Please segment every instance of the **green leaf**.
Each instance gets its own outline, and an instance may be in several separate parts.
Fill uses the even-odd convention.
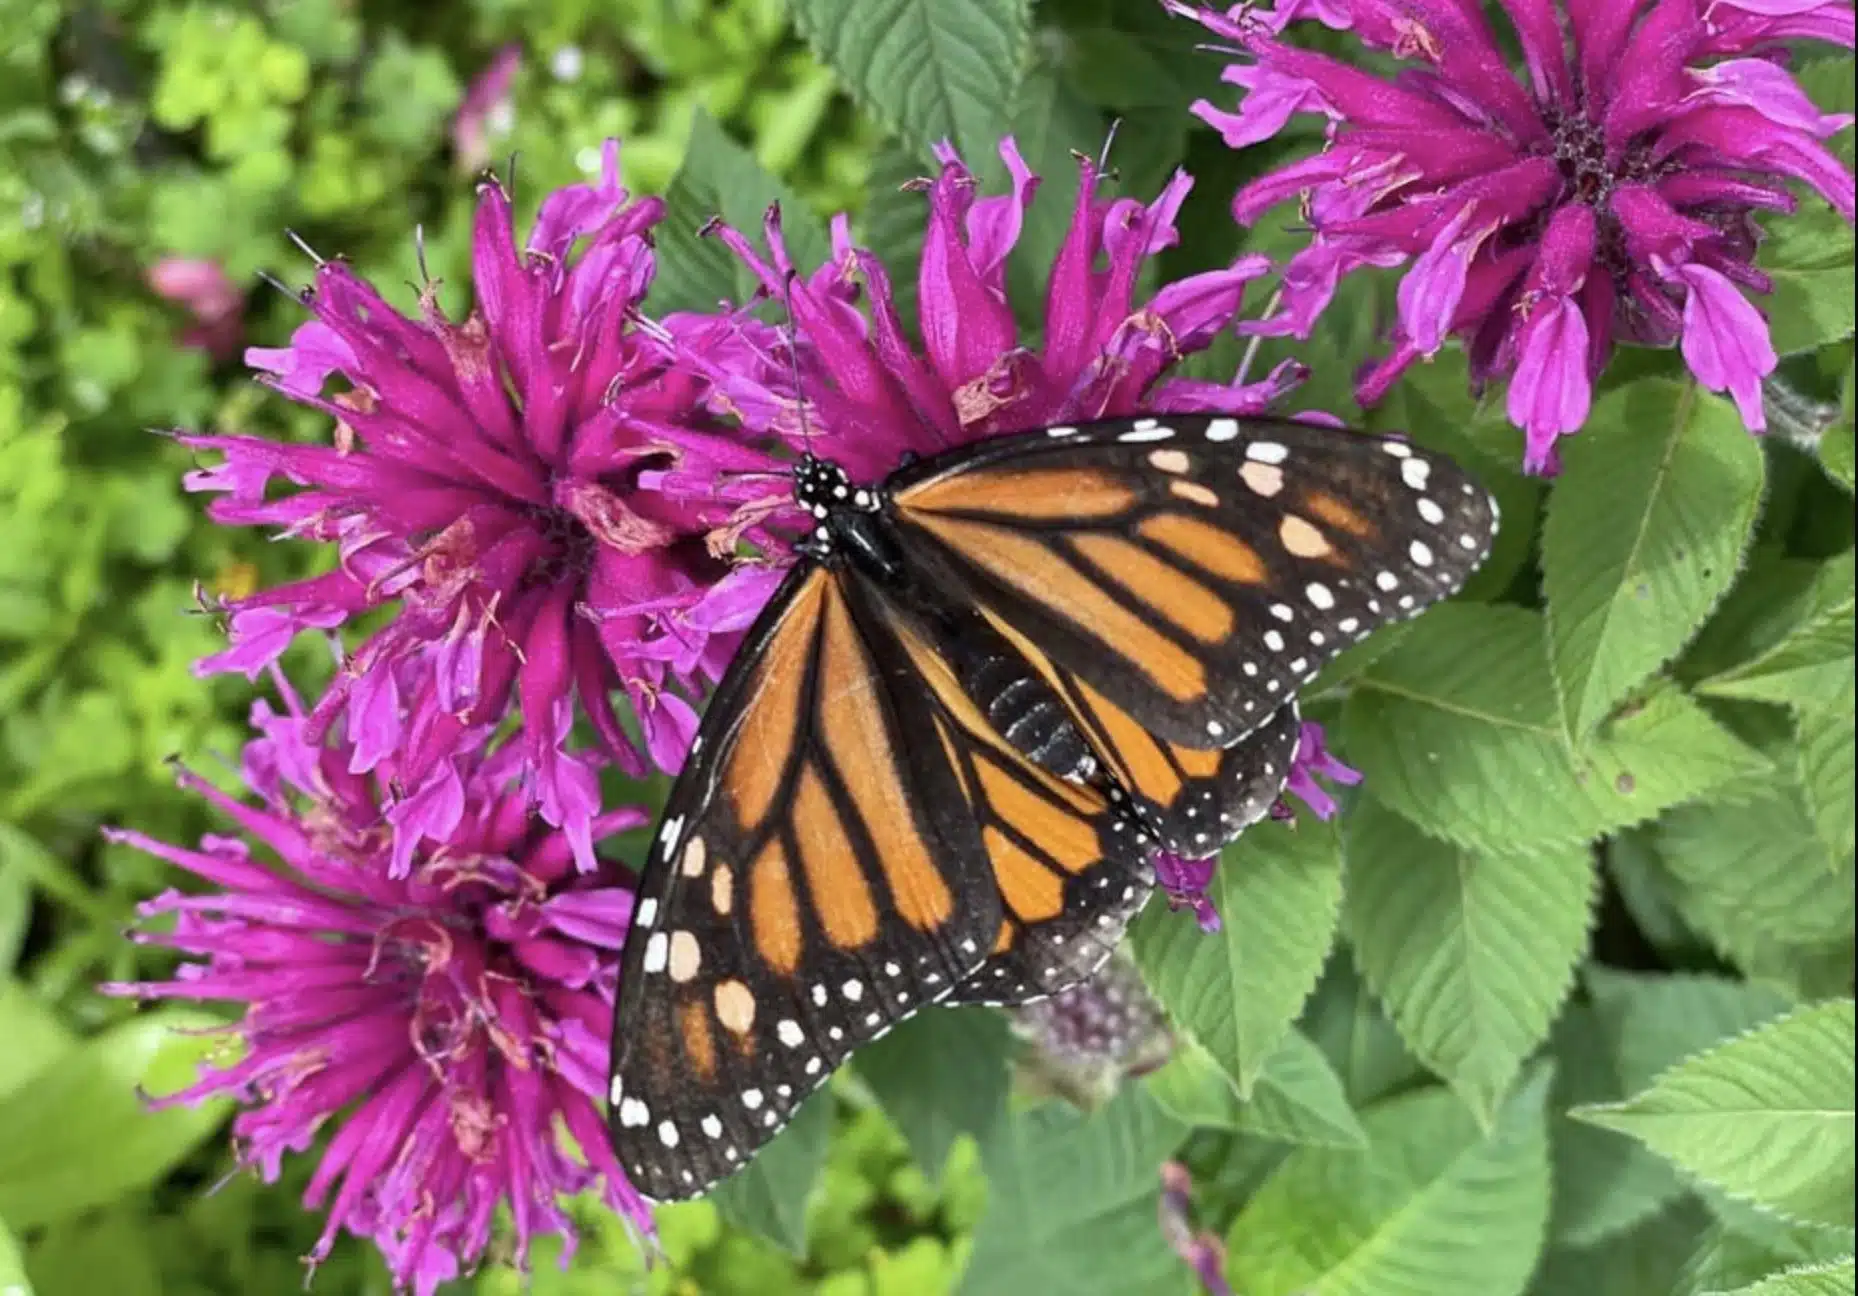
[[[794,1256],[805,1255],[807,1211],[826,1159],[836,1104],[829,1089],[819,1090],[802,1105],[788,1125],[757,1154],[744,1169],[717,1186],[708,1197],[730,1224],[766,1238]]]
[[[1804,1266],[1787,1270],[1753,1284],[1722,1292],[1719,1296],[1851,1296],[1858,1277],[1853,1260],[1849,1258],[1832,1264]]]
[[[1256,1081],[1250,1101],[1241,1100],[1230,1077],[1201,1045],[1190,1037],[1181,1039],[1171,1060],[1145,1082],[1158,1103],[1183,1122],[1200,1127],[1226,1129],[1284,1143],[1345,1148],[1365,1148],[1366,1137],[1338,1078],[1319,1049],[1299,1032],[1292,1031],[1269,1059]]]
[[[974,1008],[929,1008],[857,1055],[856,1068],[909,1144],[918,1165],[932,1181],[940,1178],[951,1147],[963,1133],[984,1143],[1005,1113],[1010,1080],[1008,1068],[1009,1036],[1006,1020],[996,1011]]]
[[[1505,1104],[1492,1129],[1482,1133],[1470,1112],[1448,1091],[1434,1089],[1387,1100],[1363,1116],[1371,1147],[1366,1154],[1315,1148],[1300,1149],[1288,1156],[1236,1218],[1228,1237],[1228,1274],[1236,1290],[1251,1296],[1509,1296],[1522,1292],[1540,1249],[1549,1210],[1549,1174],[1544,1102],[1550,1077],[1544,1068],[1527,1079]]]
[[[1368,1140],[1338,1077],[1319,1048],[1300,1032],[1293,1029],[1266,1061],[1254,1084],[1250,1102],[1243,1107],[1237,1126],[1240,1132],[1291,1143],[1338,1148],[1365,1148]]]
[[[1787,1002],[1768,988],[1715,976],[1686,974],[1640,975],[1591,966],[1584,976],[1590,1002],[1571,1005],[1555,1028],[1553,1047],[1558,1066],[1552,1134],[1556,1188],[1552,1235],[1558,1245],[1585,1249],[1635,1227],[1685,1192],[1675,1170],[1638,1143],[1618,1133],[1561,1115],[1575,1105],[1616,1101],[1645,1086],[1679,1059],[1781,1014]]]
[[[862,106],[901,140],[927,158],[934,144],[949,139],[973,159],[991,150],[1001,135],[1022,73],[1030,27],[1030,0],[867,0],[852,6],[837,0],[790,0],[789,8],[797,28],[823,62],[836,72]]]
[[[1852,1256],[1854,1236],[1852,1230],[1787,1224],[1755,1208],[1718,1196],[1711,1204],[1718,1217],[1691,1261],[1684,1281],[1677,1290],[1685,1296],[1695,1296],[1752,1285],[1782,1270],[1840,1264]]]
[[[1805,596],[1798,603],[1791,626],[1779,641],[1753,659],[1700,683],[1698,691],[1713,696],[1774,703],[1802,709],[1851,709],[1853,697],[1854,629],[1854,558],[1850,550],[1822,565]]]
[[[1851,936],[1854,917],[1852,857],[1835,857],[1818,831],[1796,782],[1778,773],[1737,789],[1734,797],[1672,811],[1659,825],[1653,837],[1662,869],[1679,884],[1674,896],[1686,923],[1751,976],[1778,982],[1800,992],[1839,993],[1849,986]]]
[[[1306,1007],[1301,1028],[1322,1050],[1341,1079],[1350,1105],[1357,1109],[1432,1079],[1409,1051],[1395,1026],[1355,967],[1350,950],[1338,948]]]
[[[1140,1086],[1126,1086],[1106,1106],[1087,1116],[1062,1103],[1051,1102],[1019,1114],[1001,1126],[995,1139],[981,1150],[990,1185],[987,1210],[975,1232],[971,1259],[959,1289],[961,1296],[1018,1296],[1048,1292],[1079,1296],[1125,1296],[1179,1281],[1180,1265],[1156,1225],[1160,1163],[1177,1148],[1187,1132]]]
[[[150,1231],[139,1212],[125,1209],[68,1221],[51,1228],[36,1239],[27,1261],[39,1288],[48,1293],[108,1293],[112,1296],[163,1296],[164,1276]],[[0,1294],[13,1295],[0,1278]]]
[[[1452,603],[1433,609],[1360,678],[1346,706],[1339,740],[1344,756],[1363,771],[1376,798],[1431,835],[1478,851],[1577,845],[1646,819],[1765,765],[1761,758],[1672,685],[1662,682],[1621,710],[1578,752],[1565,742],[1540,616],[1521,608]]]
[[[656,231],[656,274],[647,304],[656,315],[682,311],[714,312],[719,301],[746,302],[757,285],[751,273],[718,239],[698,235],[707,222],[718,216],[758,243],[768,206],[780,202],[783,235],[796,267],[804,272],[824,263],[830,257],[830,241],[823,225],[802,199],[759,165],[751,154],[732,140],[706,112],[695,111],[685,158],[665,197],[666,218]]]
[[[1851,710],[1826,709],[1804,712],[1796,718],[1802,792],[1817,832],[1828,849],[1831,859],[1837,861],[1850,857],[1858,843],[1858,832],[1854,823],[1854,807],[1858,802],[1858,774],[1854,770],[1854,749],[1858,742],[1858,724]]]
[[[1221,933],[1204,934],[1190,916],[1151,905],[1131,931],[1136,958],[1151,989],[1177,1023],[1208,1049],[1245,1096],[1285,1036],[1318,977],[1332,942],[1341,896],[1340,844],[1333,827],[1306,817],[1293,824],[1264,823],[1253,828],[1225,851],[1208,892],[1224,921]]]
[[[1489,1122],[1528,1055],[1544,1040],[1586,950],[1596,876],[1591,853],[1584,845],[1541,851],[1471,852],[1432,839],[1366,797],[1351,810],[1346,839],[1347,885],[1343,922],[1359,965],[1415,1054],[1449,1082],[1482,1122]]]
[[[1851,999],[1804,1008],[1676,1065],[1646,1090],[1621,1103],[1582,1107],[1573,1114],[1595,1124],[1628,1134],[1705,1182],[1793,1219],[1848,1227],[1853,1223],[1854,1123],[1854,1017]]]
[[[1566,728],[1577,740],[1593,731],[1628,692],[1678,654],[1733,582],[1752,531],[1765,480],[1764,451],[1745,429],[1733,405],[1692,385],[1643,379],[1611,393],[1599,402],[1581,436],[1569,439],[1563,449],[1563,470],[1551,489],[1542,538],[1542,566],[1551,652]]]
[[[138,1093],[171,1094],[194,1082],[196,1067],[223,1038],[200,1034],[223,1023],[198,1011],[169,1008],[141,1014],[83,1042],[40,1072],[32,1082],[0,1102],[0,1217],[25,1230],[65,1219],[157,1182],[215,1132],[232,1107],[228,1099],[216,1098],[196,1106],[149,1111]]]
[[[1550,1250],[1530,1287],[1530,1296],[1663,1296],[1675,1292],[1707,1228],[1709,1217],[1705,1208],[1692,1198],[1673,1203],[1634,1224],[1632,1228],[1585,1247],[1557,1247]],[[1559,1177],[1554,1181],[1558,1206],[1563,1187]]]
[[[55,1011],[24,985],[9,980],[0,982],[0,1040],[6,1041],[6,1047],[0,1051],[0,1102],[22,1089],[34,1078],[77,1046],[78,1039],[64,1024]]]

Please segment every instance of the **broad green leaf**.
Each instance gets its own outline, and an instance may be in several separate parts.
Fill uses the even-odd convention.
[[[1833,861],[1841,861],[1852,856],[1855,845],[1854,807],[1858,800],[1858,776],[1854,770],[1854,748],[1858,743],[1858,723],[1851,708],[1807,711],[1798,715],[1797,726],[1802,793],[1820,839],[1824,842]]]
[[[1853,1231],[1784,1224],[1751,1208],[1744,1208],[1731,1219],[1719,1217],[1707,1234],[1678,1289],[1682,1296],[1701,1296],[1750,1286],[1786,1270],[1836,1265],[1852,1258]]]
[[[1340,1082],[1321,1050],[1299,1031],[1292,1030],[1269,1057],[1254,1084],[1250,1101],[1242,1108],[1237,1128],[1243,1133],[1297,1144],[1342,1148],[1364,1148],[1368,1140]]]
[[[747,301],[757,284],[749,270],[716,238],[699,234],[708,221],[719,216],[758,245],[761,241],[764,216],[770,204],[780,202],[784,239],[797,267],[804,273],[828,260],[831,246],[821,221],[794,192],[768,173],[708,115],[699,109],[694,115],[684,161],[665,196],[666,218],[656,231],[656,275],[648,300],[655,314],[683,311],[713,312],[720,300]]]
[[[1804,1008],[1676,1065],[1646,1090],[1621,1103],[1586,1106],[1574,1112],[1583,1120],[1630,1135],[1705,1182],[1793,1219],[1847,1227],[1853,1223],[1854,1123],[1854,1019],[1851,999]]]
[[[60,1019],[55,1011],[24,985],[10,980],[0,982],[0,1039],[5,1041],[5,1048],[0,1050],[0,1102],[15,1093],[78,1045],[78,1039]]]
[[[1431,1077],[1409,1051],[1394,1024],[1357,970],[1350,950],[1338,948],[1306,1007],[1300,1027],[1322,1050],[1341,1079],[1351,1107],[1359,1109],[1411,1087],[1430,1082]]]
[[[717,1186],[708,1197],[730,1224],[765,1237],[796,1257],[805,1254],[807,1211],[826,1159],[836,1104],[829,1089],[823,1089],[804,1102],[788,1125],[757,1154],[744,1169]]]
[[[1482,1122],[1490,1121],[1526,1058],[1545,1039],[1587,947],[1596,876],[1590,851],[1584,845],[1537,851],[1472,852],[1429,838],[1369,797],[1352,808],[1346,839],[1347,883],[1343,922],[1359,965],[1415,1054],[1449,1082]]]
[[[1530,1075],[1504,1105],[1494,1125],[1484,1133],[1468,1109],[1446,1090],[1427,1090],[1379,1103],[1362,1117],[1371,1145],[1366,1154],[1307,1147],[1291,1153],[1244,1208],[1228,1234],[1228,1275],[1236,1290],[1252,1296],[1511,1296],[1522,1292],[1541,1248],[1549,1207],[1549,1169],[1544,1104],[1550,1078],[1545,1068]]]
[[[196,1106],[149,1111],[140,1094],[172,1094],[194,1082],[196,1067],[223,1039],[201,1033],[223,1023],[198,1011],[170,1008],[141,1014],[79,1044],[0,1103],[0,1216],[20,1230],[63,1220],[157,1182],[217,1130],[232,1105],[219,1097]]]
[[[1200,1128],[1238,1130],[1244,1105],[1230,1077],[1206,1049],[1190,1036],[1183,1036],[1177,1042],[1169,1061],[1142,1081],[1150,1094],[1165,1111],[1184,1124]]]
[[[1707,1209],[1693,1199],[1676,1201],[1638,1221],[1629,1229],[1585,1246],[1554,1246],[1547,1254],[1529,1289],[1531,1296],[1666,1296],[1675,1291],[1709,1224]],[[1564,1185],[1557,1176],[1554,1186],[1558,1205]]]
[[[1751,976],[1787,985],[1797,993],[1838,993],[1849,986],[1851,937],[1854,918],[1852,857],[1835,858],[1820,835],[1796,782],[1777,773],[1737,789],[1734,797],[1674,810],[1659,824],[1653,836],[1664,871],[1679,885],[1674,896],[1686,922]]]
[[[866,0],[850,6],[841,0],[788,0],[795,25],[823,62],[833,69],[864,108],[896,136],[927,158],[933,145],[949,139],[968,155],[991,150],[1002,134],[1023,69],[1030,28],[1030,0]]]
[[[1605,875],[1632,925],[1672,966],[1695,966],[1710,959],[1712,952],[1710,944],[1688,924],[1679,902],[1677,882],[1666,869],[1656,847],[1655,826],[1626,830],[1605,841],[1600,851]]]
[[[1223,920],[1221,933],[1204,934],[1190,916],[1151,905],[1131,931],[1136,958],[1151,989],[1176,1022],[1204,1045],[1246,1097],[1270,1055],[1276,1051],[1317,980],[1332,942],[1341,896],[1340,844],[1334,828],[1306,816],[1294,824],[1264,823],[1253,828],[1225,851],[1209,892]]]
[[[1697,688],[1707,695],[1775,703],[1802,709],[1851,709],[1853,696],[1854,638],[1854,557],[1850,550],[1822,566],[1805,598],[1800,601],[1793,625],[1781,640],[1755,658],[1703,682]]]
[[[1204,29],[1173,17],[1158,5],[1128,4],[1121,0],[1077,0],[1055,8],[1052,16],[1064,32],[1060,45],[1068,77],[1100,106],[1123,113],[1146,108],[1164,108],[1183,115],[1196,97],[1216,98],[1221,94],[1220,61],[1196,50],[1205,35]]]
[[[1146,1292],[1179,1276],[1180,1266],[1156,1225],[1160,1163],[1176,1149],[1187,1132],[1140,1086],[1125,1086],[1109,1104],[1087,1116],[1056,1101],[1013,1116],[981,1152],[990,1187],[986,1212],[974,1235],[972,1255],[959,1289],[961,1296],[1015,1296],[1048,1292],[1079,1296],[1117,1296]]]
[[[26,1263],[40,1291],[52,1296],[62,1293],[108,1293],[112,1296],[162,1296],[165,1284],[150,1230],[142,1213],[127,1208],[64,1222],[45,1231],[33,1244]],[[0,1296],[13,1296],[13,1292],[0,1280]]]
[[[4,1218],[0,1218],[0,1292],[7,1296],[34,1296],[33,1287],[27,1276],[22,1250],[19,1243]]]
[[[1572,1004],[1557,1024],[1553,1039],[1557,1076],[1552,1124],[1556,1193],[1551,1234],[1557,1245],[1587,1249],[1641,1223],[1686,1191],[1674,1169],[1632,1139],[1565,1116],[1568,1107],[1619,1100],[1651,1083],[1654,1077],[1684,1057],[1784,1012],[1787,1002],[1769,989],[1720,977],[1688,974],[1640,975],[1591,966],[1584,976],[1590,1002]]]
[[[1431,835],[1474,849],[1498,851],[1579,844],[1646,819],[1764,765],[1764,760],[1669,683],[1660,682],[1620,711],[1578,752],[1567,746],[1539,615],[1519,608],[1452,603],[1432,610],[1360,678],[1345,709],[1340,741],[1345,757],[1364,771],[1376,798]]]
[[[1542,565],[1551,653],[1567,731],[1578,740],[1594,730],[1627,693],[1679,653],[1736,578],[1762,496],[1766,458],[1731,403],[1691,385],[1644,379],[1615,391],[1599,402],[1582,434],[1564,443],[1563,470],[1551,488],[1542,539]]]
[[[976,1008],[929,1008],[856,1055],[856,1068],[909,1144],[918,1164],[933,1181],[940,1178],[950,1149],[961,1134],[970,1134],[983,1144],[1005,1112],[1010,1079],[1008,1068],[1009,1034],[1005,1019],[998,1012]]]
[[[1853,1259],[1848,1259],[1829,1264],[1804,1266],[1783,1271],[1754,1284],[1720,1292],[1720,1296],[1852,1296],[1858,1276]]]
[[[1178,1119],[1195,1126],[1226,1129],[1284,1143],[1347,1148],[1365,1148],[1366,1138],[1337,1076],[1322,1053],[1300,1032],[1292,1031],[1269,1059],[1254,1085],[1250,1101],[1241,1100],[1230,1077],[1201,1045],[1190,1037],[1182,1038],[1169,1062],[1145,1081],[1154,1098]]]
[[[0,818],[0,862],[10,874],[23,877],[34,887],[98,924],[113,927],[120,919],[76,872],[69,864],[47,849],[32,834]]]

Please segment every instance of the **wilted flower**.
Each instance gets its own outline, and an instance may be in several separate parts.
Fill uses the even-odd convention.
[[[282,680],[284,715],[258,702],[241,772],[263,805],[240,803],[188,771],[179,779],[236,823],[241,837],[206,836],[193,851],[123,830],[107,834],[194,874],[214,889],[198,895],[169,891],[140,907],[144,921],[172,916],[172,930],[138,929],[137,941],[176,950],[186,958],[172,980],[106,986],[141,998],[244,1003],[234,1048],[164,1106],[228,1094],[246,1105],[232,1126],[240,1162],[275,1182],[286,1154],[307,1151],[325,1124],[336,1126],[307,1189],[306,1206],[327,1209],[327,1225],[309,1260],[321,1260],[342,1228],[378,1243],[400,1284],[423,1294],[472,1267],[486,1248],[498,1210],[507,1208],[520,1266],[536,1233],[560,1233],[571,1253],[575,1233],[561,1199],[597,1187],[602,1202],[648,1232],[651,1218],[610,1152],[602,1109],[618,959],[634,898],[619,877],[577,871],[567,839],[538,822],[514,787],[518,754],[509,746],[461,765],[455,826],[393,869],[385,789],[396,775],[391,755],[359,774],[352,741],[311,741],[304,712]],[[645,813],[628,807],[598,817],[593,830],[609,833],[644,823]]]
[[[405,796],[428,795],[471,729],[501,721],[513,696],[522,715],[531,782],[545,818],[568,831],[582,868],[593,866],[587,827],[598,799],[591,758],[565,750],[576,698],[608,753],[634,773],[644,768],[610,701],[621,688],[631,696],[646,750],[662,768],[677,769],[696,721],[686,697],[719,675],[770,585],[767,572],[733,566],[705,540],[732,512],[719,491],[677,498],[637,488],[645,471],[680,461],[679,441],[701,447],[713,392],[671,365],[677,352],[707,353],[719,368],[755,377],[763,360],[754,324],[726,316],[674,317],[657,326],[636,315],[655,268],[649,232],[664,210],[655,198],[630,203],[619,185],[617,146],[608,142],[598,183],[568,187],[546,198],[525,248],[516,246],[509,196],[494,180],[482,186],[473,251],[476,306],[461,325],[448,321],[428,284],[417,321],[404,317],[339,260],[321,263],[304,301],[315,318],[298,328],[288,348],[247,353],[286,395],[335,419],[333,445],[293,445],[245,435],[183,435],[184,444],[224,455],[222,464],[189,475],[190,490],[222,492],[209,511],[218,522],[267,525],[337,546],[339,565],[327,574],[229,601],[231,648],[201,663],[202,671],[237,669],[255,677],[301,630],[330,630],[384,605],[395,614],[349,657],[312,717],[318,729],[344,711],[363,761],[396,751]],[[397,664],[427,658],[413,697]],[[740,453],[728,438],[710,438],[725,464]],[[331,373],[346,379],[346,390],[322,394]],[[298,489],[268,497],[276,478]]]
[[[157,295],[183,306],[196,322],[182,333],[182,344],[206,351],[217,361],[227,360],[236,352],[242,335],[244,295],[216,260],[176,257],[165,257],[148,268],[146,282]]]
[[[1513,75],[1482,7],[1453,0],[1280,0],[1273,11],[1242,3],[1224,15],[1164,0],[1238,46],[1249,59],[1225,74],[1248,92],[1234,114],[1202,102],[1194,110],[1239,148],[1274,136],[1294,113],[1321,113],[1330,120],[1325,150],[1249,182],[1234,198],[1234,216],[1245,225],[1293,197],[1315,236],[1284,268],[1282,310],[1257,331],[1306,336],[1344,275],[1360,267],[1411,264],[1399,286],[1392,352],[1359,377],[1359,399],[1376,401],[1414,360],[1437,353],[1450,333],[1464,338],[1475,382],[1510,376],[1508,414],[1527,434],[1526,468],[1554,472],[1554,441],[1585,422],[1593,384],[1617,339],[1661,346],[1677,343],[1702,384],[1732,394],[1751,430],[1765,427],[1759,380],[1777,364],[1764,316],[1743,294],[1772,286],[1752,264],[1759,233],[1754,212],[1795,210],[1787,180],[1804,181],[1851,221],[1854,177],[1821,142],[1853,120],[1819,113],[1786,69],[1785,42],[1808,39],[1853,45],[1853,7],[1833,0],[1513,0],[1500,4],[1523,54],[1525,76]],[[1279,39],[1287,24],[1308,18],[1354,34],[1366,47],[1418,63],[1393,80]]]
[[[767,292],[788,298],[803,368],[806,429],[813,450],[842,462],[856,478],[874,480],[893,470],[905,453],[926,454],[991,435],[1106,416],[1198,410],[1256,414],[1302,377],[1289,363],[1255,385],[1228,385],[1166,376],[1170,367],[1233,326],[1247,282],[1268,270],[1264,257],[1243,256],[1226,268],[1173,282],[1145,301],[1136,300],[1138,275],[1150,257],[1179,240],[1173,221],[1193,181],[1178,171],[1154,203],[1100,198],[1098,167],[1080,158],[1080,183],[1069,230],[1049,273],[1042,339],[1036,347],[1024,341],[1007,292],[1007,263],[1039,185],[1009,137],[999,149],[1013,180],[1010,194],[979,196],[974,177],[949,145],[938,147],[941,170],[927,189],[927,226],[918,280],[919,351],[906,334],[886,268],[874,254],[851,243],[844,218],[834,223],[832,262],[806,278],[795,277],[775,211],[766,224],[767,259],[739,232],[722,225],[714,231],[755,273]],[[802,445],[801,410],[746,381],[715,374],[715,381],[738,403],[747,428]],[[785,500],[769,498],[766,508],[785,508]]]
[[[1114,1093],[1122,1078],[1144,1075],[1165,1064],[1174,1046],[1164,1011],[1147,990],[1140,972],[1123,955],[1114,955],[1090,979],[1066,991],[1008,1010],[1014,1029],[1030,1046],[1025,1056],[1031,1079],[1082,1107],[1093,1107]]]
[[[1352,786],[1362,781],[1361,773],[1337,759],[1327,749],[1322,725],[1307,720],[1300,725],[1299,742],[1283,792],[1304,802],[1319,819],[1333,818],[1339,807],[1317,778]],[[1221,930],[1221,919],[1207,892],[1220,861],[1218,856],[1190,858],[1163,851],[1153,856],[1157,882],[1172,908],[1192,908],[1201,929],[1209,933]],[[1286,800],[1282,797],[1273,808],[1272,817],[1279,820],[1295,817]]]
[[[511,89],[524,56],[521,43],[511,43],[502,47],[468,87],[453,120],[452,133],[454,156],[459,169],[465,172],[476,172],[490,162],[492,153],[491,135],[506,135],[510,129]]]
[[[1178,1161],[1167,1161],[1161,1168],[1162,1190],[1158,1206],[1159,1224],[1163,1234],[1176,1254],[1193,1269],[1209,1296],[1235,1296],[1224,1275],[1225,1253],[1223,1244],[1216,1234],[1193,1228],[1191,1198],[1192,1182],[1190,1172]]]

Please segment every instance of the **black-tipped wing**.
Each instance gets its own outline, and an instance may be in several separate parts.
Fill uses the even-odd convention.
[[[899,534],[913,563],[950,574],[954,596],[982,607],[1149,732],[1184,747],[1223,748],[1262,724],[1337,651],[1457,590],[1486,555],[1497,524],[1493,500],[1453,463],[1404,441],[1293,421],[1180,415],[1060,428],[949,453],[902,470],[888,482]]]
[[[807,566],[785,584],[718,690],[688,767],[674,791],[642,875],[633,930],[624,949],[608,1120],[618,1157],[638,1190],[660,1201],[691,1196],[741,1166],[848,1053],[951,988],[980,961],[997,936],[1000,902],[979,830],[965,810],[964,784],[942,748],[918,738],[938,723],[935,700],[925,683],[855,613],[847,576]]]

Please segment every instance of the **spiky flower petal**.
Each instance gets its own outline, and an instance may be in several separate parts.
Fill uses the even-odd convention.
[[[1306,337],[1343,276],[1363,266],[1403,266],[1391,352],[1358,378],[1359,399],[1376,401],[1413,362],[1462,337],[1476,384],[1509,377],[1508,414],[1526,433],[1525,467],[1538,473],[1556,470],[1555,441],[1582,426],[1595,382],[1618,341],[1679,346],[1700,383],[1733,396],[1750,430],[1765,428],[1760,381],[1778,363],[1763,315],[1747,298],[1772,286],[1752,262],[1760,234],[1754,214],[1795,210],[1794,182],[1817,191],[1850,221],[1854,213],[1853,176],[1822,142],[1853,119],[1819,113],[1787,70],[1789,41],[1853,44],[1853,7],[1845,0],[1511,0],[1494,7],[1510,30],[1493,28],[1484,7],[1455,0],[1280,0],[1272,9],[1245,2],[1223,13],[1164,0],[1235,44],[1245,58],[1227,77],[1248,91],[1235,113],[1202,101],[1194,110],[1237,148],[1272,137],[1298,112],[1327,118],[1327,148],[1249,183],[1234,197],[1234,217],[1248,225],[1284,200],[1297,199],[1315,236],[1284,268],[1282,307],[1258,332]],[[1313,20],[1409,64],[1395,80],[1284,40],[1287,27]],[[1522,50],[1523,73],[1513,75],[1502,52],[1506,35]]]
[[[171,979],[105,986],[117,994],[245,1005],[227,1055],[165,1105],[230,1095],[243,1105],[232,1127],[240,1162],[275,1182],[286,1156],[303,1153],[329,1132],[304,1204],[326,1211],[327,1225],[309,1260],[323,1258],[340,1229],[374,1240],[402,1286],[424,1295],[474,1266],[489,1244],[498,1211],[507,1210],[519,1267],[536,1233],[575,1237],[564,1199],[589,1190],[648,1233],[651,1217],[611,1154],[602,1114],[617,965],[634,898],[619,870],[578,871],[566,836],[540,822],[514,784],[523,754],[511,745],[453,764],[454,780],[422,801],[390,799],[399,758],[385,754],[362,772],[355,741],[334,734],[314,741],[305,711],[280,679],[284,713],[258,702],[241,772],[261,804],[237,801],[188,771],[179,780],[236,824],[238,837],[208,836],[190,850],[125,830],[108,834],[192,874],[211,889],[200,893],[167,892],[141,906],[137,941],[177,951],[185,959]],[[430,837],[395,867],[394,814],[426,816]],[[601,835],[644,823],[645,812],[628,807],[595,816],[592,831]]]

